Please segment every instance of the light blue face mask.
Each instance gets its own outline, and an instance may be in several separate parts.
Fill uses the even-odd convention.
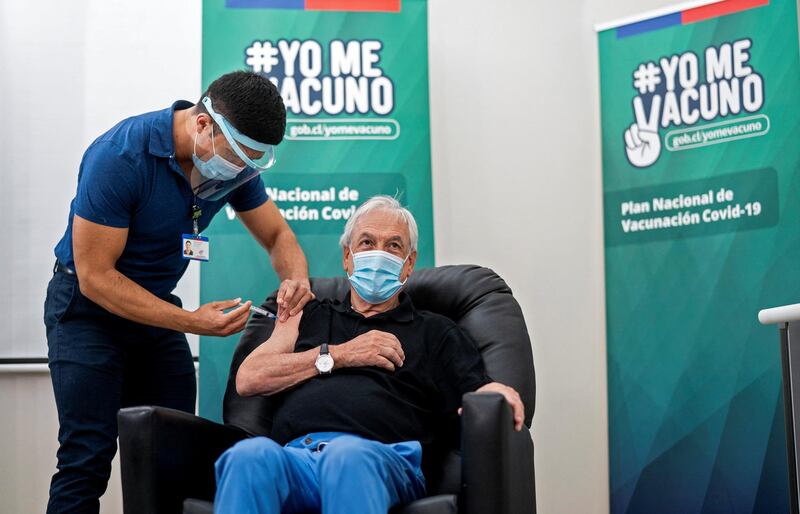
[[[196,153],[196,147],[198,134],[196,134],[195,139],[192,159],[195,167],[205,178],[213,180],[231,180],[237,177],[245,168],[245,166],[238,166],[225,159],[216,153],[214,141],[213,124],[211,127],[211,137],[213,154],[211,158],[206,161],[201,160]]]
[[[405,282],[400,282],[400,277],[404,264],[408,258],[402,260],[398,257],[387,252],[377,250],[354,253],[351,248],[354,264],[353,273],[347,277],[356,292],[365,302],[375,305],[385,302],[398,292]]]

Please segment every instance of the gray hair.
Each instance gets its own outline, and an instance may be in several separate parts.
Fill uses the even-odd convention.
[[[363,215],[376,210],[393,212],[396,216],[407,224],[409,235],[410,251],[413,252],[417,250],[418,242],[418,231],[417,224],[413,216],[409,210],[401,205],[397,199],[387,195],[377,195],[370,198],[357,208],[346,223],[343,234],[341,236],[339,242],[343,248],[347,248],[351,245],[352,233],[355,226],[358,221]]]

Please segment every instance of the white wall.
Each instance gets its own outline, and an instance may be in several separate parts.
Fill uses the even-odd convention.
[[[29,514],[44,513],[47,505],[50,479],[55,471],[56,459],[58,424],[49,374],[45,371],[17,373],[0,372],[0,411],[3,419],[0,423],[0,455],[2,459],[0,466],[0,512],[11,514]],[[118,455],[112,465],[112,475],[107,493],[101,498],[101,514],[122,514],[122,499],[120,481]]]
[[[0,191],[4,192],[0,208],[0,217],[11,222],[0,224],[0,291],[0,311],[8,314],[0,337],[0,357],[46,357],[42,307],[54,260],[52,249],[65,230],[69,202],[74,195],[78,168],[83,151],[93,139],[126,116],[167,107],[177,98],[194,99],[200,96],[201,32],[201,0],[151,1],[136,2],[93,0],[78,2],[0,0],[0,109],[5,123],[0,124],[0,140],[4,142],[3,164],[0,168]]]
[[[537,405],[533,428],[536,453],[538,508],[542,514],[587,514],[608,512],[608,474],[605,330],[597,45],[593,25],[670,4],[662,0],[623,0],[544,2],[513,0],[489,3],[477,0],[429,1],[431,110],[435,232],[438,264],[473,262],[491,267],[507,280],[522,305],[531,334],[537,375]]]
[[[434,209],[438,264],[472,262],[491,266],[508,281],[522,305],[533,338],[538,384],[534,429],[539,512],[546,514],[604,513],[608,511],[607,435],[597,49],[592,24],[668,5],[664,0],[567,1],[550,3],[513,0],[489,3],[472,0],[429,0],[429,30]],[[10,117],[23,122],[0,124],[0,139],[13,149],[10,165],[0,167],[0,180],[23,192],[0,203],[0,215],[11,222],[0,225],[0,264],[14,266],[18,273],[0,275],[0,310],[15,313],[4,333],[13,349],[45,348],[40,318],[52,247],[62,230],[80,156],[89,141],[124,116],[166,106],[175,98],[197,98],[200,84],[200,0],[134,2],[91,0],[80,2],[0,0],[0,109],[6,122]],[[41,512],[46,501],[48,480],[54,469],[57,425],[48,375],[40,374],[0,374],[0,456],[0,496],[9,512]],[[118,478],[114,478],[101,510],[105,513],[121,512]],[[196,302],[196,276],[182,283],[184,298]]]
[[[79,162],[84,149],[96,137],[126,116],[167,107],[177,98],[194,100],[200,96],[201,22],[201,0],[143,1],[139,2],[88,0],[79,2],[0,0],[0,141],[5,142],[0,169],[0,215],[6,221],[0,225],[0,307],[4,322],[0,337],[0,357],[46,357],[42,307],[54,260],[52,249],[64,231],[70,201],[74,194]],[[48,373],[7,373],[0,366],[0,499],[0,512],[25,514],[45,512],[50,478],[55,470],[58,423]],[[115,461],[111,484],[101,503],[103,513],[122,512],[118,468]],[[188,309],[197,304],[197,270],[193,266],[179,288]]]

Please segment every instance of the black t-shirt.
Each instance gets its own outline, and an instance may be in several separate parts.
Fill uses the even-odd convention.
[[[318,347],[324,342],[340,344],[372,330],[384,331],[395,335],[401,343],[405,356],[404,365],[393,372],[377,367],[340,368],[327,375],[319,375],[278,395],[279,402],[274,412],[272,438],[282,444],[308,433],[330,431],[346,432],[387,443],[411,440],[430,442],[436,422],[443,416],[456,413],[464,393],[470,392],[491,381],[486,375],[481,357],[473,341],[448,318],[430,312],[415,310],[409,297],[401,292],[399,306],[390,311],[366,318],[351,308],[349,294],[344,302],[326,300],[309,302],[305,307],[294,352],[300,352]]]

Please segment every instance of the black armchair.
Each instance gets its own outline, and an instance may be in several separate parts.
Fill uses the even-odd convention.
[[[224,425],[170,409],[146,406],[122,409],[118,415],[124,511],[128,514],[152,513],[167,514],[212,514],[215,489],[213,464],[222,453],[236,442],[250,436],[270,434],[272,401],[269,397],[241,397],[235,392],[234,378],[240,364],[249,353],[270,335],[275,322],[263,317],[255,317],[250,320],[234,355],[223,407]],[[534,454],[529,429],[514,432],[511,411],[500,394],[471,394],[464,395],[461,425],[439,427],[433,444],[423,450],[423,469],[427,479],[428,497],[393,510],[393,514],[490,514],[535,513]],[[525,427],[531,426],[535,402],[535,379],[530,341],[521,310],[504,281],[490,269],[461,265],[417,270],[410,279],[407,290],[417,308],[440,313],[452,319],[474,339],[482,355],[489,375],[495,380],[514,387],[520,394],[526,408]],[[348,290],[346,278],[312,279],[312,289],[318,297],[344,298]]]

